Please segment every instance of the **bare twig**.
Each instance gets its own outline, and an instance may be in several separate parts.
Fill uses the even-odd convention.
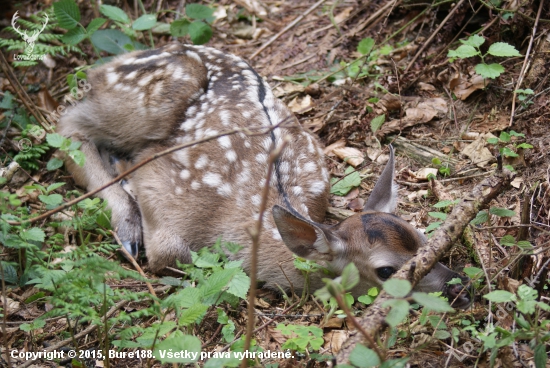
[[[297,24],[319,6],[327,0],[320,0],[313,5],[304,13],[299,16],[282,30],[265,43],[257,50],[250,56],[249,60],[252,60],[282,35]]]
[[[460,0],[451,10],[446,17],[432,34],[424,43],[412,59],[406,68],[404,72],[405,73],[412,67],[418,58],[421,54],[431,43],[441,29],[460,7],[464,2],[466,0]]]
[[[249,349],[255,322],[254,309],[256,293],[258,251],[264,213],[266,209],[272,178],[273,168],[281,153],[290,140],[290,137],[284,137],[280,145],[273,147],[268,160],[268,167],[266,179],[264,186],[263,186],[258,218],[255,223],[253,228],[249,228],[248,231],[252,239],[250,267],[250,287],[248,297],[248,308],[247,312],[248,316],[246,335],[245,337],[244,352]],[[248,360],[244,357],[241,363],[241,368],[246,368],[248,365]]]
[[[512,126],[515,112],[516,95],[517,95],[516,91],[520,88],[524,78],[526,72],[528,68],[527,66],[532,47],[535,37],[543,6],[544,0],[540,0],[539,7],[534,25],[533,26],[532,34],[530,40],[527,51],[525,55],[524,61],[518,79],[516,86],[513,92],[513,96],[512,103],[510,118],[509,126]]]

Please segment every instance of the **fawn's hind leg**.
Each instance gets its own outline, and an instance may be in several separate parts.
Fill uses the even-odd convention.
[[[125,191],[120,184],[116,183],[99,192],[97,196],[107,201],[108,205],[112,212],[112,224],[118,235],[123,245],[132,256],[136,258],[138,251],[138,247],[142,240],[141,220],[138,207],[136,203]],[[115,175],[110,164],[103,159],[98,149],[94,143],[77,134],[69,136],[74,140],[82,141],[81,151],[85,154],[86,158],[83,168],[77,164],[69,157],[65,157],[65,164],[68,170],[73,176],[76,183],[90,191],[92,191],[103,186],[114,179]],[[58,130],[62,133],[62,128]]]

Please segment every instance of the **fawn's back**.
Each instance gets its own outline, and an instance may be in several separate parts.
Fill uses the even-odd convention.
[[[321,225],[328,204],[329,178],[320,146],[310,134],[303,130],[286,106],[274,97],[269,87],[255,71],[241,59],[210,48],[171,44],[156,50],[129,53],[91,71],[87,79],[93,88],[87,99],[62,117],[58,129],[62,134],[81,141],[87,160],[83,169],[67,159],[66,164],[78,183],[93,191],[110,180],[118,173],[113,168],[119,159],[137,163],[165,149],[210,137],[214,138],[161,157],[139,169],[122,185],[113,185],[100,193],[112,209],[112,221],[123,244],[133,256],[137,255],[138,245],[144,243],[150,268],[155,272],[179,262],[191,262],[190,251],[214,244],[217,239],[239,243],[244,247],[234,258],[242,259],[245,270],[249,269],[250,238],[246,230],[258,219],[262,189],[266,183],[269,153],[285,139],[290,141],[274,164],[259,251],[258,278],[272,288],[293,286],[298,291],[303,285],[303,275],[293,267],[292,253],[321,262],[337,276],[349,262],[355,262],[361,274],[361,281],[354,294],[364,293],[370,286],[378,286],[415,254],[426,239],[405,221],[391,214],[396,208],[397,190],[393,182],[394,162],[393,153],[362,212],[334,226]],[[420,290],[445,292],[449,297],[458,299],[457,306],[467,306],[471,301],[460,286],[447,287],[446,282],[458,275],[439,263],[419,285]],[[263,127],[265,134],[252,134],[244,130],[236,134],[223,135],[227,130]],[[313,275],[311,287],[320,287],[322,275]]]

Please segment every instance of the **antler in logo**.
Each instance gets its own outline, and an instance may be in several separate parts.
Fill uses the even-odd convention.
[[[28,45],[25,51],[26,54],[32,54],[36,42],[39,35],[45,28],[47,24],[49,19],[47,14],[44,14],[44,22],[42,28],[39,30],[34,30],[31,35],[28,35],[26,31],[22,31],[17,27],[16,22],[17,18],[19,18],[17,10],[12,18],[11,23],[13,28],[18,34],[22,36],[23,39]]]

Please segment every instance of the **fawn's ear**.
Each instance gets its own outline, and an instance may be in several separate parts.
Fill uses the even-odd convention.
[[[329,229],[323,229],[321,225],[305,219],[298,215],[293,213],[276,204],[272,209],[273,218],[284,243],[292,252],[301,257],[313,260],[324,260],[329,261],[333,259],[335,254],[335,250],[334,243],[330,240],[335,238]]]
[[[364,207],[364,211],[373,211],[391,213],[395,211],[397,204],[397,186],[394,182],[394,174],[395,168],[393,147],[390,144],[389,148],[390,152],[390,157],[368,200]]]

